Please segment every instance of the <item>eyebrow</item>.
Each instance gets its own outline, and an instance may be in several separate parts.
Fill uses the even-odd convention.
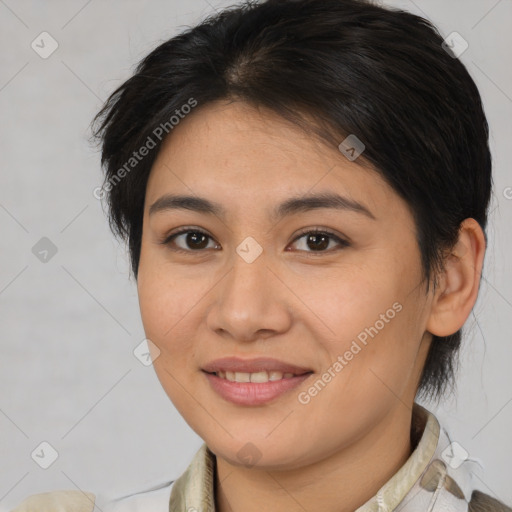
[[[277,221],[286,216],[318,209],[325,208],[351,211],[362,214],[374,220],[377,220],[370,210],[358,201],[333,193],[322,193],[318,194],[296,197],[291,198],[278,205],[271,213],[270,217],[273,221]],[[226,217],[226,211],[222,205],[204,198],[195,196],[166,194],[155,201],[149,208],[149,215],[164,211],[173,210],[188,210],[200,213],[218,216],[224,220]]]

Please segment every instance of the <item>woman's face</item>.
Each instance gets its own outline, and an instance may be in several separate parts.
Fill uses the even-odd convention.
[[[294,468],[317,461],[347,447],[407,404],[412,404],[431,335],[425,333],[431,301],[422,282],[420,259],[412,216],[406,204],[378,174],[350,160],[336,148],[325,147],[274,114],[242,104],[222,102],[199,108],[179,123],[161,149],[150,174],[146,192],[138,288],[142,318],[146,335],[160,350],[153,364],[163,388],[184,418],[215,454],[236,465],[248,461],[269,468]],[[196,201],[172,202],[169,196],[187,196]]]

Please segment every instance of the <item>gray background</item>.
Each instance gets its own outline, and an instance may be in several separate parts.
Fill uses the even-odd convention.
[[[135,64],[157,44],[230,2],[198,0],[188,1],[28,1],[0,0],[0,138],[1,144],[0,235],[0,430],[1,434],[0,510],[7,510],[29,494],[55,489],[124,490],[139,488],[150,481],[180,476],[201,443],[163,393],[151,367],[143,366],[132,352],[144,337],[134,283],[129,280],[127,251],[110,234],[101,203],[93,197],[93,189],[102,183],[98,155],[87,143],[89,123],[110,92],[129,76]],[[383,2],[430,18],[445,36],[457,30],[470,45],[461,57],[481,90],[490,125],[495,185],[484,274],[478,302],[467,323],[467,335],[462,352],[458,396],[437,407],[430,405],[455,439],[486,469],[477,483],[480,489],[512,504],[510,457],[512,453],[512,384],[511,369],[512,266],[508,263],[511,245],[512,191],[511,160],[512,76],[510,63],[512,4],[510,0],[407,0]],[[30,456],[43,440],[50,443],[58,452],[59,458],[45,471]],[[43,30],[49,32],[60,46],[48,59],[42,59],[30,46]],[[58,252],[44,264],[31,251],[42,237],[50,238]]]

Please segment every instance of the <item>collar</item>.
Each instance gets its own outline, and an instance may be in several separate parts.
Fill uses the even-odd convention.
[[[412,416],[411,435],[412,442],[415,448],[406,462],[385,485],[369,500],[354,512],[416,512],[420,511],[439,512],[446,510],[453,512],[467,512],[472,490],[472,474],[474,470],[474,463],[467,459],[467,452],[457,443],[452,443],[448,435],[440,426],[435,416],[418,404],[414,403]],[[199,512],[215,512],[214,485],[216,457],[204,443],[183,475],[175,481],[171,492],[169,512],[181,512],[185,510],[193,510]]]

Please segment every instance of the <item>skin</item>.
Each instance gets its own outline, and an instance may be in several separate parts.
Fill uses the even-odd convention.
[[[217,456],[216,505],[218,511],[352,511],[368,501],[411,455],[410,433],[412,406],[432,335],[444,336],[460,329],[476,301],[485,245],[484,235],[474,219],[464,221],[459,242],[448,259],[437,289],[426,294],[413,218],[408,206],[375,171],[348,160],[337,148],[328,147],[273,113],[238,102],[217,102],[198,108],[178,124],[163,145],[151,171],[146,192],[138,286],[139,302],[146,335],[161,352],[153,363],[162,386],[184,419]],[[314,370],[314,374],[297,388],[262,406],[241,406],[225,400],[214,392],[201,369],[209,361],[226,356],[275,358]],[[362,203],[375,218],[351,210],[315,209],[290,215],[278,221],[269,217],[271,208],[291,197],[332,191]],[[307,405],[298,401],[299,392],[305,391],[348,349],[354,339],[397,302],[403,307]],[[149,216],[149,206],[166,193],[200,196],[219,203],[226,209],[226,217],[182,209],[160,211]],[[350,242],[346,247],[330,237],[320,250],[303,235],[311,228],[325,229]],[[209,236],[200,250],[183,234],[166,245],[159,242],[180,229],[201,230]],[[235,249],[250,235],[264,251],[250,264],[238,255]],[[253,466],[246,464],[236,453],[250,442],[257,448]]]

